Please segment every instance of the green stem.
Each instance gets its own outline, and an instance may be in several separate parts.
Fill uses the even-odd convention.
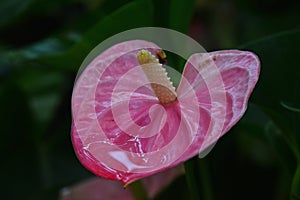
[[[211,178],[210,176],[208,162],[206,158],[199,160],[200,166],[199,164],[200,175],[200,179],[202,184],[203,192],[203,196],[205,200],[213,200],[213,194]]]
[[[129,187],[132,193],[135,198],[135,200],[146,200],[148,199],[147,192],[141,180],[137,180],[139,181],[136,181],[130,184]]]
[[[295,132],[294,132],[296,143],[297,141],[297,157],[296,155],[297,159],[299,165],[300,163],[300,146],[299,148],[300,142],[300,124],[299,126],[300,118],[300,112],[295,112],[294,115],[294,128]]]
[[[199,158],[192,158],[184,163],[185,172],[186,176],[186,179],[190,195],[190,200],[198,200],[200,199],[199,188],[196,180],[196,176],[195,172],[197,168],[197,160],[195,160]]]
[[[294,200],[300,200],[300,150],[299,146],[300,142],[300,135],[299,137],[300,131],[300,124],[299,126],[300,115],[299,111],[295,110],[291,110],[293,111],[293,121],[295,134],[292,136],[294,136],[295,150],[295,154],[297,161],[297,167],[295,171],[292,183],[291,190],[291,199]]]
[[[294,175],[292,184],[291,193],[291,199],[294,200],[300,200],[300,163],[298,162],[297,168]]]

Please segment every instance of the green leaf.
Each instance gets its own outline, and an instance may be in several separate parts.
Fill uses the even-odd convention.
[[[285,101],[295,103],[300,101],[300,75],[298,53],[298,48],[300,44],[300,30],[295,30],[293,31],[285,32],[268,37],[248,44],[241,47],[241,48],[255,52],[261,61],[261,71],[260,78],[251,100],[257,104],[273,110],[273,109],[280,112],[284,110],[280,103],[280,102]]]
[[[195,5],[195,0],[170,0],[170,6],[169,4],[170,9],[169,18],[169,24],[170,28],[178,31],[183,33],[187,33],[189,27],[194,13]]]
[[[27,93],[29,100],[30,100],[29,105],[36,121],[40,124],[45,125],[49,123],[53,119],[55,112],[61,101],[62,95],[68,84],[67,79],[62,73],[49,70],[45,70],[37,69],[33,70],[33,68],[27,68],[27,70],[22,71],[16,81],[20,86],[21,89]]]
[[[0,109],[3,113],[0,117],[1,127],[0,154],[3,161],[0,166],[1,176],[1,181],[0,185],[3,190],[1,193],[1,199],[55,199],[58,193],[64,186],[72,183],[90,175],[79,163],[74,153],[70,139],[70,132],[71,116],[69,104],[69,95],[65,90],[67,88],[69,93],[72,82],[68,82],[68,79],[65,74],[49,70],[43,70],[27,67],[16,70],[11,74],[0,81]],[[55,198],[49,198],[50,193],[56,196]],[[63,96],[68,94],[68,97],[61,101]]]
[[[293,179],[291,191],[291,199],[294,200],[299,200],[300,198],[300,164],[299,162],[297,169],[296,168],[295,173]]]
[[[165,1],[157,0],[153,0],[154,12],[154,26],[159,27],[169,27],[169,15],[170,9],[169,10],[170,1],[172,0],[163,0]]]
[[[300,108],[296,108],[295,106],[291,105],[290,104],[285,102],[281,102],[281,105],[285,108],[291,111],[296,112],[300,112]]]
[[[44,69],[46,67],[37,64],[33,61],[43,56],[55,55],[63,53],[72,43],[72,39],[66,38],[62,38],[52,37],[47,39],[46,39],[28,46],[16,50],[12,50],[4,52],[0,52],[0,63],[1,67],[0,70],[0,77],[14,70],[19,68],[23,68],[33,66],[37,66]],[[28,71],[24,73],[28,73]]]
[[[37,166],[34,165],[36,158],[34,153],[35,149],[32,132],[33,128],[33,122],[28,104],[28,101],[25,94],[11,80],[3,81],[1,79],[0,92],[0,109],[2,114],[0,116],[1,127],[0,154],[2,161],[0,166],[1,176],[1,181],[0,185],[1,189],[1,199],[22,199],[22,198],[26,199],[32,193],[32,189],[38,187]]]
[[[241,48],[255,52],[261,60],[261,72],[259,80],[251,99],[252,102],[260,106],[263,111],[268,114],[276,125],[284,134],[288,135],[290,141],[294,140],[293,135],[295,126],[291,112],[282,106],[280,102],[289,102],[295,105],[300,101],[300,78],[298,47],[300,44],[300,30],[295,30],[279,33],[248,44],[241,47]],[[296,142],[293,148],[298,148]]]
[[[260,108],[252,104],[251,103],[248,107],[247,111],[241,120],[234,129],[235,131],[240,133],[239,137],[241,145],[240,144],[241,148],[246,150],[253,154],[254,152],[253,158],[257,160],[255,161],[267,164],[267,163],[271,163],[274,158],[273,154],[275,153],[277,158],[286,169],[290,175],[292,175],[296,164],[296,160],[293,154],[293,150],[289,144],[285,134],[272,122],[271,118],[264,113]],[[241,143],[242,140],[245,143]],[[269,151],[272,149],[274,151]]]
[[[269,142],[274,148],[282,165],[288,170],[290,176],[291,175],[292,175],[295,168],[296,162],[296,160],[293,154],[293,150],[291,145],[286,142],[285,136],[278,127],[277,127],[270,121],[265,127],[266,135],[267,139]]]
[[[169,19],[169,28],[180,32],[185,34],[187,33],[191,23],[191,20],[194,14],[195,6],[196,3],[195,0],[170,0],[170,4],[166,7],[169,7]],[[168,56],[168,61],[172,61],[167,63],[177,70],[181,72],[183,71],[183,68],[186,61],[182,58],[171,54],[172,55]],[[182,44],[179,43],[176,38],[173,38],[173,44],[175,48],[182,48]]]
[[[93,27],[85,33],[79,42],[77,43],[64,54],[59,55],[55,56],[46,56],[38,60],[42,62],[53,67],[57,67],[62,69],[66,69],[74,71],[78,70],[81,64],[85,57],[94,47],[107,38],[123,31],[130,29],[146,26],[151,26],[152,22],[152,6],[151,1],[146,0],[144,1],[134,1],[122,7],[110,15],[109,15],[100,21]]]
[[[58,38],[51,37],[53,38],[49,38],[37,43],[35,43],[32,45],[17,51],[16,56],[22,56],[27,59],[35,59],[39,57],[39,56],[55,54],[61,53],[65,51],[67,47],[69,47],[71,43],[72,42],[66,39]]]
[[[250,104],[245,115],[244,115],[242,119],[234,128],[234,132],[238,133],[239,143],[239,151],[243,158],[247,157],[264,167],[268,166],[272,168],[276,167],[278,169],[279,179],[277,179],[277,187],[275,195],[277,197],[285,197],[289,192],[291,188],[291,183],[297,162],[294,153],[294,145],[289,143],[289,138],[271,121],[270,117],[260,110],[256,105]]]
[[[0,3],[0,26],[4,25],[10,22],[10,20],[11,20],[19,14],[26,9],[31,2],[31,0],[1,0]]]

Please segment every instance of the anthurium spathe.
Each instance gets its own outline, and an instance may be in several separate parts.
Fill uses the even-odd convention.
[[[204,151],[212,145],[240,119],[246,110],[248,99],[258,79],[259,73],[259,60],[252,52],[229,50],[195,54],[188,59],[182,74],[180,82],[176,90],[165,71],[165,67],[161,64],[165,59],[165,54],[159,46],[150,42],[141,40],[131,40],[114,45],[96,57],[82,72],[75,85],[72,98],[72,112],[73,116],[72,137],[74,148],[78,158],[85,167],[95,174],[108,179],[119,180],[126,184],[174,166]]]

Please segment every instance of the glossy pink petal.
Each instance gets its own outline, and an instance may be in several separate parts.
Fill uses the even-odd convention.
[[[161,105],[138,62],[136,56],[140,50],[145,49],[156,55],[161,49],[153,43],[137,40],[120,43],[108,49],[92,61],[83,72],[79,78],[74,88],[72,100],[73,121],[72,130],[72,139],[77,156],[83,165],[97,175],[109,179],[120,180],[125,184],[174,166],[203,151],[215,142],[239,120],[245,111],[248,99],[257,81],[259,73],[259,62],[256,56],[250,52],[246,52],[234,50],[197,54],[193,55],[189,58],[184,70],[180,84],[177,90],[177,100],[169,105]]]
[[[129,189],[124,189],[122,183],[120,182],[113,181],[94,177],[96,178],[91,178],[81,182],[77,184],[63,189],[61,192],[59,200],[112,200],[116,199],[129,200],[134,200],[134,197]]]
[[[190,57],[184,69],[183,75],[196,93],[198,98],[198,104],[200,108],[200,117],[197,135],[187,151],[175,163],[175,165],[188,159],[212,145],[236,123],[243,115],[246,110],[249,97],[259,77],[260,65],[259,61],[256,55],[250,52],[234,50],[226,50],[207,53],[195,54]],[[186,93],[184,81],[182,82],[178,89],[178,94],[184,94]]]

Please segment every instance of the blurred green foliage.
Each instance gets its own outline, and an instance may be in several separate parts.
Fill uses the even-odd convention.
[[[251,99],[251,104],[245,116],[230,132],[220,140],[213,151],[204,159],[195,161],[199,174],[194,175],[200,187],[199,192],[203,199],[287,199],[291,195],[295,199],[300,199],[300,174],[300,146],[300,72],[298,56],[298,48],[300,44],[299,1],[259,0],[234,1],[226,0],[181,0],[137,0],[131,1],[87,0],[55,0],[51,1],[33,0],[0,0],[0,7],[0,138],[0,152],[2,160],[0,167],[1,181],[1,199],[57,199],[62,188],[91,176],[78,162],[73,151],[70,139],[71,111],[70,107],[71,95],[74,80],[81,63],[90,50],[103,40],[117,33],[133,28],[147,26],[159,26],[173,29],[189,34],[208,50],[231,48],[239,48],[255,52],[261,59],[262,69],[259,83]],[[187,187],[183,178],[179,178],[166,190],[159,195],[157,199],[185,198],[187,194]]]

